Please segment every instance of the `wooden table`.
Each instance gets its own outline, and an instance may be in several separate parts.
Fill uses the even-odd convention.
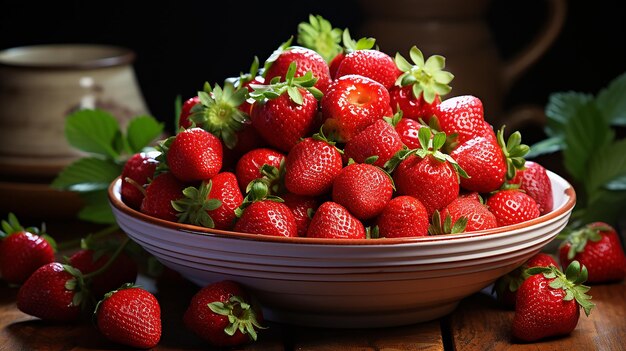
[[[450,315],[435,321],[394,328],[370,329],[321,329],[266,323],[269,328],[261,333],[259,341],[236,349],[245,350],[299,350],[303,351],[344,350],[362,351],[387,350],[565,350],[569,351],[590,350],[626,350],[626,282],[592,286],[590,293],[596,306],[590,317],[581,316],[577,328],[570,336],[531,344],[516,344],[511,342],[510,329],[514,312],[501,308],[492,296],[488,294],[488,288],[462,301],[459,307]],[[72,324],[57,324],[45,322],[24,314],[17,310],[15,303],[17,290],[0,281],[0,351],[130,350],[125,347],[109,342],[88,322]],[[157,296],[161,305],[163,329],[161,342],[155,350],[206,350],[211,348],[182,325],[182,316],[189,300],[198,288],[187,281],[169,278],[157,284],[158,291]]]

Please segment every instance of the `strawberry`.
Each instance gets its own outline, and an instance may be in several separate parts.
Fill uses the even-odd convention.
[[[190,330],[213,346],[222,347],[242,345],[257,339],[257,331],[264,328],[260,325],[263,318],[261,309],[251,302],[247,293],[242,286],[233,281],[226,280],[212,283],[204,287],[193,296],[183,317],[184,323]]]
[[[391,57],[381,51],[375,50],[357,50],[346,54],[338,68],[336,74],[336,79],[348,75],[360,75],[371,79],[381,84],[387,89],[391,88],[401,73]]]
[[[253,126],[251,120],[243,124],[242,129],[236,132],[237,144],[231,149],[227,148],[223,148],[223,158],[222,169],[234,169],[239,159],[246,153],[254,149],[265,147],[267,144],[265,141]]]
[[[84,298],[84,288],[81,282],[82,280],[81,273],[72,267],[56,262],[52,262],[39,267],[24,283],[19,289],[17,297],[17,306],[19,310],[25,313],[45,320],[56,321],[72,321],[77,320],[80,316],[80,306]]]
[[[437,128],[448,135],[457,134],[457,143],[463,143],[476,136],[480,136],[490,132],[491,128],[484,122],[484,112],[483,105],[480,99],[474,96],[468,95],[450,98],[445,100],[436,107],[435,114]]]
[[[423,127],[422,124],[414,120],[407,118],[403,118],[395,125],[395,129],[401,140],[404,145],[411,149],[419,148],[420,146],[418,135],[419,129]]]
[[[117,343],[137,348],[153,348],[158,344],[161,337],[161,310],[157,299],[148,291],[130,284],[126,284],[118,289],[107,293],[98,304],[94,313],[97,327],[106,338]]]
[[[329,192],[335,178],[342,169],[342,158],[340,152],[335,148],[334,143],[330,142],[322,135],[317,134],[310,138],[307,138],[294,146],[285,159],[285,186],[289,192],[300,195],[309,196],[318,196]]]
[[[436,210],[441,210],[459,196],[459,175],[467,176],[451,157],[440,152],[439,149],[444,145],[446,138],[445,133],[437,132],[431,141],[431,129],[424,127],[419,130],[419,138],[422,148],[409,151],[402,151],[387,163],[390,169],[394,169],[396,164],[400,162],[393,174],[394,180],[398,194],[412,196],[420,200],[427,210],[430,217]]]
[[[410,50],[410,57],[414,64],[410,64],[401,54],[397,53],[395,58],[395,62],[398,68],[403,72],[396,81],[394,87],[390,89],[391,105],[396,113],[399,110],[403,111],[405,118],[417,120],[422,119],[428,122],[441,101],[440,97],[450,92],[451,88],[448,84],[453,80],[454,76],[449,72],[442,70],[445,66],[445,58],[439,55],[434,55],[430,57],[425,61],[422,53],[417,47],[413,46]],[[449,134],[451,133],[446,130],[442,130]]]
[[[21,284],[27,280],[30,275],[43,265],[53,262],[55,258],[54,242],[52,238],[35,228],[23,228],[13,213],[9,213],[8,220],[3,220],[1,224],[3,231],[0,231],[0,272],[3,279],[10,284]]]
[[[167,139],[161,143],[160,148],[163,153],[159,161],[164,160],[172,174],[181,181],[186,182],[209,179],[216,175],[222,167],[223,152],[220,140],[212,134],[200,128],[194,128],[181,131],[180,133]]]
[[[146,189],[146,195],[141,204],[140,211],[145,214],[158,218],[171,221],[178,221],[177,212],[172,205],[172,201],[180,199],[184,197],[183,193],[184,183],[180,182],[170,171],[159,175],[150,183]]]
[[[319,204],[317,198],[298,195],[290,193],[281,194],[281,197],[284,201],[284,203],[292,212],[296,221],[298,236],[302,237],[306,235],[307,230],[311,220],[309,213],[318,209]]]
[[[225,84],[229,83],[233,84],[236,89],[245,88],[249,93],[253,91],[252,85],[260,85],[264,84],[265,80],[262,76],[259,76],[259,62],[258,57],[255,56],[252,64],[248,73],[240,73],[239,77],[233,78],[226,78]],[[239,106],[239,110],[243,112],[249,116],[251,112],[251,108],[252,104],[248,100],[244,100]]]
[[[569,265],[573,260],[577,260],[587,268],[589,275],[588,282],[593,283],[602,283],[623,280],[626,276],[626,257],[619,238],[614,228],[607,224],[602,222],[594,222],[570,233],[567,238],[561,245],[559,251],[560,261],[563,267]]]
[[[203,91],[198,91],[198,98],[200,103],[195,105],[190,111],[191,115],[187,118],[196,125],[223,141],[225,146],[229,149],[233,149],[238,144],[237,132],[241,130],[249,120],[247,114],[239,108],[245,101],[248,95],[248,90],[245,88],[236,89],[232,83],[226,82],[223,88],[216,84],[213,88],[206,82]]]
[[[227,230],[232,228],[236,217],[235,210],[243,203],[243,197],[237,183],[236,177],[233,173],[227,172],[223,172],[218,174],[211,179],[202,182],[199,187],[187,187],[182,192],[185,197],[171,202],[174,209],[179,212],[178,217],[179,222],[212,228]]]
[[[195,105],[200,104],[200,98],[197,96],[190,98],[183,103],[180,113],[178,121],[178,127],[181,128],[187,129],[192,126],[192,122],[189,118],[192,114],[191,110]]]
[[[333,81],[321,101],[321,106],[324,122],[324,132],[340,142],[346,142],[368,126],[385,116],[391,115],[391,108],[389,104],[389,94],[383,85],[371,79],[356,75],[345,75]]]
[[[451,223],[455,223],[463,217],[466,218],[466,224],[463,232],[467,232],[490,229],[497,227],[497,221],[495,216],[482,203],[471,198],[463,197],[458,197],[445,207],[441,214],[442,219],[445,221],[449,215]]]
[[[536,162],[526,161],[522,170],[518,170],[514,178],[509,182],[513,184],[519,184],[521,190],[523,190],[535,200],[539,206],[540,214],[544,214],[552,211],[553,205],[553,197],[551,183],[545,168]]]
[[[377,224],[380,236],[388,238],[409,237],[425,236],[428,235],[429,217],[425,206],[416,198],[409,196],[399,196],[392,199],[383,210],[377,219]]]
[[[285,155],[277,151],[267,148],[258,148],[250,151],[242,156],[237,163],[235,171],[240,189],[245,190],[250,182],[255,179],[261,178],[263,175],[261,170],[264,165],[268,165],[280,169],[281,165],[285,158]]]
[[[267,183],[260,179],[252,182],[249,186],[250,189],[243,202],[235,211],[238,219],[233,230],[240,232],[273,236],[296,237],[298,234],[296,221],[294,216],[289,207],[282,203],[282,199],[269,194],[269,189]]]
[[[336,239],[366,239],[366,232],[362,223],[356,218],[344,207],[334,202],[328,201],[319,206],[312,219],[307,232],[307,237],[315,238]]]
[[[156,159],[157,153],[136,153],[125,164],[121,176],[122,181],[121,192],[122,199],[126,205],[134,209],[138,210],[145,195],[144,187],[149,183],[155,172],[158,162]]]
[[[576,261],[569,265],[564,275],[556,266],[530,268],[526,271],[530,276],[522,283],[517,292],[515,311],[512,327],[512,334],[514,338],[525,342],[532,342],[549,337],[567,335],[576,327],[580,313],[579,307],[583,308],[587,317],[594,305],[588,300],[592,297],[586,294],[590,288],[581,284],[587,279],[587,269]]]
[[[558,267],[558,264],[552,256],[541,252],[534,255],[519,267],[503,276],[499,278],[494,284],[493,291],[496,292],[498,299],[505,307],[514,307],[518,288],[529,275],[524,272],[529,268],[536,267],[547,267],[551,266]]]
[[[302,47],[294,46],[290,46],[292,38],[284,43],[276,50],[272,54],[265,62],[264,73],[265,82],[270,82],[277,76],[280,80],[278,81],[288,81],[287,72],[288,74],[290,64],[294,63],[298,66],[292,77],[302,77],[311,71],[312,77],[316,79],[314,86],[323,93],[325,93],[331,81],[328,65],[322,56],[313,50]]]
[[[257,101],[252,105],[251,117],[253,125],[262,137],[272,146],[282,151],[288,152],[298,141],[311,133],[316,123],[318,106],[317,98],[321,98],[321,92],[313,87],[315,80],[310,72],[300,78],[293,78],[296,71],[296,66],[294,62],[287,73],[286,82],[278,83],[274,81],[270,85],[260,86],[254,86],[255,90],[250,95]]]
[[[352,138],[346,144],[344,150],[346,158],[351,158],[358,163],[363,163],[372,156],[377,157],[373,164],[379,167],[384,167],[385,163],[394,156],[394,154],[403,148],[403,144],[398,134],[392,125],[381,119],[374,122]]]
[[[105,295],[106,293],[119,287],[125,283],[134,283],[137,277],[138,269],[138,265],[126,254],[122,252],[103,272],[93,277],[89,283],[90,290],[94,295],[98,299]],[[111,258],[113,251],[108,248],[101,248],[96,246],[96,250],[88,247],[95,247],[91,244],[71,255],[68,261],[69,264],[84,274],[92,273],[102,268]]]
[[[505,158],[495,138],[479,136],[477,136],[459,145],[450,154],[467,173],[470,177],[461,179],[461,185],[464,189],[475,192],[486,193],[494,191],[500,188],[504,183],[507,171]]]
[[[524,222],[536,218],[540,215],[539,209],[536,202],[528,195],[518,190],[512,189],[506,190],[498,191],[487,200],[486,204],[489,209],[495,216],[498,223],[498,227]]]
[[[375,44],[375,38],[361,38],[357,41],[353,40],[350,35],[348,28],[345,28],[342,35],[343,46],[343,50],[336,55],[332,59],[329,63],[330,74],[332,79],[338,79],[337,72],[346,54],[358,50],[368,50],[373,48]]]
[[[394,188],[391,178],[387,173],[378,167],[368,164],[361,164],[353,163],[342,169],[333,182],[332,197],[333,201],[345,207],[352,214],[360,220],[364,220],[372,218],[380,214],[391,199]]]

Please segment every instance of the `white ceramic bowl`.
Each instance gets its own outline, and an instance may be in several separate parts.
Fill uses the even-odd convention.
[[[496,279],[517,267],[551,241],[566,224],[575,203],[575,191],[569,183],[552,172],[548,172],[554,192],[554,211],[522,224],[463,234],[395,239],[355,240],[343,239],[281,238],[250,234],[222,231],[165,221],[145,215],[126,206],[120,199],[121,180],[117,179],[108,190],[113,211],[120,226],[128,235],[167,266],[200,286],[229,278],[245,285],[263,306],[266,319],[279,322],[313,326],[334,327],[379,327],[408,324],[435,319],[450,313],[462,299],[493,283]]]

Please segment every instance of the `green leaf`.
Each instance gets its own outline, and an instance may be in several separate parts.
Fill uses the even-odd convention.
[[[147,146],[153,141],[160,136],[163,131],[163,123],[159,123],[153,116],[139,116],[133,118],[128,124],[126,136],[131,153],[137,153]]]
[[[66,138],[70,145],[80,150],[90,153],[100,154],[112,158],[116,158],[119,154],[115,149],[114,143],[121,133],[119,127],[118,122],[113,116],[106,112],[101,110],[80,110],[66,117],[65,132]]]
[[[609,124],[621,126],[626,126],[626,73],[623,73],[612,81],[607,88],[600,91],[596,99],[599,108],[603,115],[608,120]]]
[[[556,152],[562,150],[564,146],[563,136],[556,136],[554,137],[550,137],[536,143],[530,147],[530,151],[526,154],[526,158],[533,158],[542,155]]]
[[[622,191],[626,190],[626,175],[624,175],[615,178],[604,185],[604,188],[608,190],[617,191]]]
[[[54,179],[51,185],[54,188],[62,190],[69,190],[79,192],[84,192],[107,189],[109,185],[115,178],[121,174],[122,170],[122,166],[117,164],[111,160],[107,160],[94,157],[88,157],[79,159],[68,166]]]
[[[577,220],[581,223],[590,223],[596,221],[600,221],[608,223],[616,223],[619,218],[623,218],[625,212],[624,207],[624,203],[626,203],[626,191],[614,191],[601,189],[597,191],[593,194],[593,198],[588,201],[582,214]]]
[[[565,127],[565,137],[564,139],[566,147],[563,152],[565,166],[567,170],[574,179],[582,183],[587,181],[587,172],[590,171],[590,162],[593,156],[597,157],[598,151],[602,149],[612,141],[614,134],[607,122],[602,117],[598,109],[593,101],[590,102],[578,108]]]
[[[112,212],[109,204],[106,190],[100,190],[86,193],[81,193],[81,197],[84,201],[85,205],[78,214],[79,219],[96,223],[107,224],[112,224],[116,223],[115,219]]]
[[[605,187],[615,181],[613,188],[621,183],[623,188],[626,177],[626,139],[623,139],[598,150],[589,163],[588,176],[585,180],[585,187],[588,195],[592,198],[594,193],[601,188]]]
[[[565,134],[565,128],[569,120],[575,116],[578,110],[589,103],[593,99],[592,95],[575,92],[562,92],[551,94],[547,105],[545,111],[547,118],[546,133],[549,136],[557,136]]]

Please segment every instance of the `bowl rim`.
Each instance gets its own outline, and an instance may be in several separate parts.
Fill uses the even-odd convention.
[[[564,192],[568,199],[563,205],[548,213],[526,222],[485,230],[456,234],[447,234],[435,236],[408,237],[402,238],[358,239],[329,239],[298,237],[279,237],[230,231],[220,230],[187,224],[168,221],[147,215],[127,206],[121,199],[120,191],[121,187],[121,176],[114,179],[108,187],[108,195],[111,206],[115,209],[137,220],[154,225],[172,229],[189,234],[207,236],[214,236],[224,238],[265,242],[319,245],[341,245],[356,246],[414,244],[420,242],[435,242],[457,240],[464,238],[474,238],[488,236],[495,234],[513,234],[514,231],[547,223],[571,211],[576,203],[576,194],[572,185],[559,175],[548,170],[548,175],[551,180],[554,178],[566,184]]]

